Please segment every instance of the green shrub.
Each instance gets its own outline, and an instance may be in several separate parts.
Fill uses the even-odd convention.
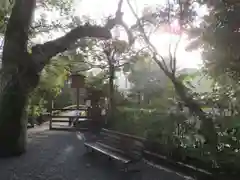
[[[236,169],[240,169],[240,136],[240,128],[239,124],[236,120],[237,117],[225,120],[219,118],[218,123],[221,122],[220,127],[215,129],[218,130],[219,140],[218,151],[215,155],[210,154],[208,144],[204,144],[204,139],[202,135],[198,133],[198,129],[196,126],[196,120],[189,121],[190,117],[187,118],[184,114],[171,114],[154,109],[140,109],[132,107],[118,107],[114,120],[111,124],[111,128],[118,131],[143,137],[152,142],[157,142],[159,145],[158,149],[164,154],[172,158],[176,158],[186,162],[194,164],[203,168],[223,168],[228,171]],[[228,122],[228,127],[225,123]]]

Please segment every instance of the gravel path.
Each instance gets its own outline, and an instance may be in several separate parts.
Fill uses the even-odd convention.
[[[39,127],[29,130],[29,144],[27,153],[20,157],[8,159],[0,159],[0,180],[183,180],[184,178],[173,173],[151,167],[144,164],[138,165],[142,172],[134,173],[125,173],[119,170],[122,165],[113,161],[109,161],[106,157],[97,154],[89,156],[85,154],[85,150],[81,138],[75,132],[53,131],[49,131],[46,124],[42,127]]]

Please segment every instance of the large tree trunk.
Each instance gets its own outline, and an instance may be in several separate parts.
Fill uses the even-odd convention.
[[[37,77],[35,71],[35,66],[30,55],[27,53],[28,30],[31,23],[33,11],[35,6],[35,0],[17,0],[13,8],[11,16],[8,23],[5,38],[3,52],[1,75],[1,83],[0,106],[0,156],[6,156],[19,155],[26,151],[26,131],[27,121],[25,115],[25,107],[27,103],[28,93],[33,89],[38,82],[38,80],[34,78]],[[37,81],[35,84],[32,82]]]
[[[26,134],[27,124],[26,107],[28,99],[28,96],[32,89],[36,87],[39,80],[39,76],[30,69],[22,71],[19,67],[19,72],[11,74],[11,78],[5,80],[6,76],[2,75],[2,81],[7,81],[1,92],[0,97],[0,117],[1,115],[0,122],[0,156],[4,156],[20,155],[25,152],[26,148]]]
[[[0,102],[0,113],[1,117],[0,122],[0,156],[6,156],[19,155],[26,151],[26,134],[27,122],[26,118],[25,107],[27,102],[27,98],[28,94],[22,91],[22,89],[21,85],[18,81],[14,80],[15,78],[10,81],[9,81],[7,85],[2,92]]]
[[[3,61],[9,60],[9,62],[15,62],[20,57],[21,60],[26,63],[14,65],[14,63],[7,63],[2,67],[1,82],[2,84],[0,98],[0,156],[7,156],[20,155],[26,151],[26,132],[27,126],[26,107],[28,100],[28,96],[31,91],[36,87],[39,81],[39,76],[37,72],[36,73],[36,68],[30,55],[26,53],[21,53],[21,50],[13,56],[10,49],[6,49],[3,57]]]

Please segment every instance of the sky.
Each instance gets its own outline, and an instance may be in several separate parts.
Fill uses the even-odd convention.
[[[94,19],[99,20],[103,18],[115,13],[118,0],[84,0],[78,1],[80,0],[75,0],[76,7],[76,15],[80,16],[85,15],[92,17]],[[177,56],[177,65],[179,69],[186,68],[199,68],[202,63],[201,55],[200,51],[185,52],[185,48],[188,43],[187,37],[183,37],[178,47]],[[179,37],[175,35],[175,36],[165,32],[161,32],[151,38],[152,43],[155,45],[161,55],[168,56],[168,52],[170,41],[173,46],[176,43]],[[132,0],[132,6],[133,4],[140,17],[142,11],[146,6],[160,4],[164,2],[164,0]],[[127,4],[123,4],[123,9],[124,14],[123,19],[129,26],[133,24],[136,20],[129,8]]]

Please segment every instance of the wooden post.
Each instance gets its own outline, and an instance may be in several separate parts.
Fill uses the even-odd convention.
[[[76,89],[77,96],[76,94],[77,100],[77,110],[79,110],[79,105],[80,101],[79,103],[80,97],[80,88],[76,88],[77,90]]]
[[[80,89],[78,86],[77,91],[77,116],[76,121],[78,124],[79,117],[79,113],[80,99]]]
[[[139,106],[141,103],[141,94],[140,90],[137,94],[138,102]]]
[[[54,107],[54,101],[52,99],[52,103],[50,112],[50,116],[49,129],[50,131],[52,128],[52,120],[53,112],[52,111]]]

